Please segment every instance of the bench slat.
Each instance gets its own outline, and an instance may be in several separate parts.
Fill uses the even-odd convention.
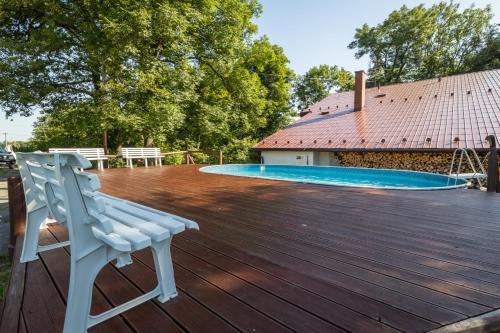
[[[131,243],[134,251],[142,249],[147,247],[151,245],[151,239],[147,236],[140,232],[138,229],[129,227],[115,220],[110,219],[110,223],[113,229],[113,233],[114,233],[122,237]]]
[[[113,233],[106,233],[102,231],[96,226],[91,226],[92,234],[98,239],[102,241],[114,249],[118,251],[124,252],[128,252],[132,250],[132,247],[130,243],[118,235]]]
[[[133,215],[127,214],[108,205],[107,206],[104,215],[108,217],[118,221],[132,228],[136,228],[142,233],[148,236],[153,240],[158,242],[166,239],[170,237],[170,234],[169,230],[154,223],[149,222],[139,218]]]
[[[163,214],[161,214],[162,212],[157,211],[153,211],[147,207],[127,201],[118,200],[107,197],[106,200],[109,201],[111,205],[120,210],[126,213],[137,217],[143,219],[153,222],[162,226],[168,228],[171,234],[176,234],[185,230],[186,224],[175,219],[174,217]]]
[[[83,156],[89,160],[106,160],[109,158],[105,156],[103,148],[49,148],[49,153],[77,153]]]

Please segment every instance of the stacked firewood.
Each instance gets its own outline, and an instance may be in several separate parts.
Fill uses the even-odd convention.
[[[441,152],[436,153],[418,152],[336,152],[334,158],[340,166],[360,167],[410,170],[449,174],[453,153]],[[460,173],[472,172],[468,162],[464,159]],[[484,158],[484,154],[480,156],[481,162]],[[485,162],[484,166],[487,170],[487,163]]]

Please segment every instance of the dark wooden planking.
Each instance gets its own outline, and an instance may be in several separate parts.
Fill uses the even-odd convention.
[[[227,293],[247,304],[286,326],[298,332],[346,332],[334,325],[294,305],[279,298],[263,289],[257,287],[240,278],[221,270],[207,262],[203,261],[180,250],[173,250],[174,261],[179,265],[193,273],[199,277],[223,290]]]
[[[195,234],[188,237],[182,236],[176,237],[200,244],[211,250],[215,251],[278,278],[333,302],[337,303],[376,321],[390,325],[404,331],[426,331],[437,326],[436,324],[405,311],[395,308],[390,305],[369,298],[312,276],[308,272],[285,267],[276,262],[270,261],[247,252],[238,247],[201,234]],[[352,318],[352,315],[345,318]]]
[[[212,332],[259,331],[327,331],[331,327],[356,332],[388,331],[392,328],[407,332],[427,331],[449,322],[497,307],[500,296],[500,246],[495,236],[500,230],[500,197],[476,191],[458,191],[409,192],[343,188],[205,174],[197,171],[197,166],[108,170],[99,174],[105,192],[194,219],[200,224],[201,232],[186,232],[174,238],[173,249],[179,297],[167,303],[150,302],[113,319],[137,332],[154,332],[162,327],[175,331],[204,332],[210,327]],[[119,270],[109,265],[97,279],[93,310],[101,310],[152,289],[155,279],[150,253],[142,251],[136,255],[135,264]],[[47,294],[55,292],[64,305],[68,255],[63,249],[41,254],[40,280],[49,280]],[[63,228],[51,228],[59,240],[66,236]],[[37,319],[26,313],[27,332]],[[55,316],[65,308],[55,307],[48,315]],[[294,317],[308,318],[300,322]]]
[[[401,259],[401,256],[397,256],[397,253],[377,250],[373,248],[368,249],[365,247],[355,245],[351,242],[335,240],[319,241],[314,238],[308,238],[304,236],[295,236],[291,233],[287,234],[270,232],[269,230],[266,231],[256,228],[250,232],[256,233],[261,232],[262,235],[269,236],[277,236],[281,237],[290,244],[305,244],[312,249],[314,248],[327,249],[329,256],[340,256],[344,260],[350,261],[349,258],[358,258],[363,261],[371,260],[380,263],[381,270],[386,274],[385,266],[390,265],[393,274],[398,272],[397,267],[401,267],[409,271],[432,277],[436,276],[440,279],[444,280],[449,279],[455,283],[460,282],[459,284],[494,294],[500,294],[500,286],[477,279],[481,272],[475,271],[471,271],[472,278],[454,273],[444,271],[418,263],[416,266],[414,262]],[[498,282],[498,276],[494,275],[493,281]],[[373,270],[379,271],[370,264],[369,264]]]
[[[24,294],[24,290],[26,274],[26,265],[19,262],[20,260],[23,240],[21,236],[17,236],[16,245],[13,254],[13,262],[8,286],[4,297],[3,310],[0,314],[1,315],[0,322],[0,332],[16,332],[19,328],[20,315]]]
[[[291,327],[296,331],[311,332],[341,332],[338,328],[333,325],[294,306],[262,290],[239,279],[193,257],[187,257],[182,260],[176,260],[186,269],[192,272],[199,277],[254,308],[259,310],[263,313],[286,326]],[[174,250],[174,258],[184,255],[181,251]]]
[[[18,236],[23,234],[25,225],[24,221],[26,220],[26,210],[24,193],[22,181],[20,177],[8,177],[7,182],[8,189],[9,209],[9,256],[12,261],[13,257],[13,252]]]
[[[435,271],[440,270],[440,274],[448,272],[455,274],[463,274],[464,277],[470,276],[474,277],[473,281],[477,281],[479,277],[483,278],[485,282],[498,282],[498,275],[475,269],[446,262],[436,260],[428,257],[424,257],[405,252],[401,253],[396,250],[384,249],[376,249],[375,245],[370,247],[368,252],[366,246],[358,245],[351,241],[340,239],[330,239],[319,242],[317,237],[315,238],[308,237],[307,234],[290,231],[286,233],[272,230],[272,227],[260,228],[254,225],[249,227],[258,231],[262,228],[262,232],[268,234],[275,233],[293,241],[300,239],[304,241],[311,239],[311,242],[328,245],[330,249],[337,248],[343,252],[351,250],[353,254],[358,255],[363,251],[367,253],[366,258],[371,259],[371,255],[375,253],[382,254],[377,258],[384,257],[390,260],[397,260],[411,270],[415,270],[421,267],[425,270],[427,266]],[[452,281],[456,281],[462,277],[456,275],[451,277]],[[401,258],[405,256],[409,257],[402,260]],[[241,218],[234,222],[239,223]],[[416,262],[419,265],[411,265]]]
[[[399,231],[397,240],[392,237],[393,232],[380,232],[378,227],[369,229],[371,233],[367,233],[367,227],[361,228],[353,224],[347,226],[347,228],[342,228],[341,220],[336,216],[329,218],[327,214],[317,217],[313,215],[305,215],[302,219],[308,221],[306,229],[302,224],[291,225],[286,221],[291,218],[297,220],[298,212],[289,211],[285,212],[275,210],[268,212],[258,207],[247,213],[245,207],[253,207],[255,202],[251,201],[243,205],[240,211],[248,219],[256,222],[256,226],[262,225],[276,232],[290,231],[296,233],[302,233],[304,237],[323,236],[321,237],[343,238],[352,241],[367,241],[378,242],[386,248],[395,248],[402,249],[433,257],[443,256],[445,258],[466,262],[472,262],[474,266],[483,263],[485,267],[495,272],[499,272],[500,266],[495,260],[496,256],[489,253],[496,250],[492,246],[488,252],[483,249],[475,249],[467,246],[460,240],[448,245],[443,239],[439,242],[426,240],[424,235],[417,235],[413,238],[409,238]],[[197,196],[191,196],[191,200],[182,203],[184,210],[200,205]],[[235,212],[219,207],[218,212],[222,218],[226,216],[232,216]],[[372,226],[377,223],[377,218],[364,215],[373,220]],[[354,215],[350,219],[360,220],[359,216]],[[317,227],[318,223],[314,220],[319,220],[324,225]],[[331,224],[324,224],[330,220]]]
[[[268,332],[291,332],[292,330],[280,324],[258,311],[228,294],[219,288],[206,281],[201,279],[191,272],[179,266],[175,265],[176,286],[205,306],[214,311],[232,325],[240,330],[247,332],[255,331]],[[153,267],[151,254],[145,252],[136,253],[136,257],[147,265]]]
[[[327,268],[335,269],[341,272],[366,281],[376,282],[380,285],[410,295],[415,291],[415,297],[422,297],[422,299],[453,310],[458,312],[467,313],[477,311],[477,313],[488,311],[488,307],[500,306],[500,297],[444,281],[405,271],[396,267],[385,267],[380,264],[375,264],[364,259],[344,253],[336,254],[334,248],[325,247],[312,243],[303,243],[300,239],[288,240],[269,235],[257,234],[247,231],[243,234],[235,228],[229,231],[217,229],[214,234],[221,234],[226,241],[232,237],[238,242],[238,237],[251,236],[250,240],[255,240],[258,245],[266,247],[271,250],[279,248],[280,252],[294,256]],[[431,289],[437,289],[446,293],[440,297],[432,293]],[[485,306],[482,306],[468,302],[456,297],[462,297]],[[496,294],[500,294],[498,288],[491,288]],[[230,225],[225,227],[231,229]]]
[[[273,273],[290,279],[299,285],[311,290],[322,297],[329,298],[334,301],[339,302],[364,314],[370,317],[377,322],[387,323],[391,326],[412,330],[420,328],[429,328],[436,327],[436,325],[424,319],[374,300],[339,287],[335,285],[318,280],[308,274],[303,276],[295,271],[294,269],[290,270],[282,266],[274,266],[275,270],[269,269]],[[357,314],[348,312],[346,318],[349,320],[359,319]],[[226,253],[234,253],[238,251],[238,248],[229,248]],[[151,257],[141,258],[152,265]],[[259,258],[251,256],[254,258],[245,257],[245,262]],[[264,261],[267,265],[271,262]]]
[[[64,323],[65,305],[45,268],[40,260],[28,262],[26,276],[26,285],[22,309],[24,317],[26,321],[26,327],[29,332],[46,333],[62,332]]]
[[[430,317],[425,317],[435,321],[444,324],[459,320],[464,317],[455,311],[449,311],[440,307],[441,303],[431,309],[433,305],[414,298],[408,298],[403,294],[390,296],[391,291],[385,290],[382,288],[375,288],[370,282],[357,279],[357,284],[355,275],[350,276],[354,279],[347,278],[342,272],[337,272],[341,274],[336,274],[330,282],[355,290],[363,294],[381,301],[386,302],[388,297],[392,297],[397,304],[393,304],[405,310],[410,309],[421,316],[432,316]],[[488,309],[471,303],[469,306],[473,309],[468,315],[473,315],[490,310]],[[331,271],[329,272],[317,273],[331,277],[336,273]],[[216,233],[224,233],[224,230],[220,230]],[[424,294],[419,298],[429,297]],[[296,263],[292,261],[291,265],[296,265]],[[203,216],[195,216],[198,218],[203,218]],[[313,266],[305,266],[310,269]],[[229,234],[226,236],[230,237],[233,235]],[[205,211],[203,215],[208,214]],[[418,293],[418,289],[414,292]],[[456,301],[460,303],[460,299]],[[447,295],[442,296],[447,297]]]
[[[262,213],[264,220],[267,214],[263,214]],[[305,234],[304,237],[307,237]],[[332,237],[334,236],[332,235],[331,235]],[[308,230],[309,232],[309,229]],[[330,235],[329,234],[329,236],[330,236]]]
[[[157,305],[167,312],[179,323],[190,332],[209,333],[227,333],[238,331],[222,319],[215,313],[211,311],[186,294],[178,288],[178,296],[175,298],[165,303],[156,302]],[[134,260],[134,264],[126,266],[118,270],[122,274],[144,292],[152,290],[156,285],[156,275],[155,271],[138,260]]]
[[[205,225],[206,232],[210,233],[214,237],[222,239],[225,242],[229,242],[233,245],[246,249],[254,254],[271,261],[279,262],[283,266],[285,265],[290,268],[303,270],[316,277],[356,292],[383,302],[389,303],[398,308],[409,311],[436,322],[443,323],[453,322],[460,318],[464,318],[464,316],[455,311],[446,309],[404,294],[399,293],[368,281],[359,279],[354,275],[348,275],[340,270],[333,270],[326,267],[318,265],[310,261],[317,259],[314,257],[307,260],[290,255],[294,253],[290,248],[286,254],[286,249],[281,252],[272,249],[272,245],[265,247],[251,240],[247,240],[240,235],[233,235],[231,233],[218,229],[214,231],[210,230],[211,226]],[[392,303],[387,301],[392,299]],[[418,290],[415,285],[416,293]],[[478,311],[474,310],[475,315]],[[486,307],[484,312],[488,310]]]
[[[27,333],[26,325],[25,322],[24,317],[21,311],[20,316],[19,328],[18,332],[21,333]]]
[[[419,254],[424,255],[428,255],[432,256],[439,255],[439,253],[436,253],[436,249],[433,247],[434,253],[424,252],[429,248],[429,244],[424,244],[426,245],[416,249],[416,252],[420,250]],[[246,204],[241,204],[239,208],[240,212],[245,212],[246,207],[252,207],[264,200],[256,201],[253,197],[254,200]],[[186,200],[181,203],[178,204],[185,209],[189,209],[190,208],[188,203],[192,203],[196,197],[192,195],[188,195],[190,196],[185,196],[186,199],[188,198],[191,200]],[[225,200],[222,197],[217,203],[219,213],[224,214],[223,205],[230,200]],[[271,214],[261,209],[254,209],[254,213],[261,214],[256,216],[261,216],[263,220]],[[336,233],[328,234],[328,225],[324,225],[320,232],[324,232],[322,233],[334,237],[338,233],[343,231],[336,229]],[[286,220],[286,216],[282,216],[282,218],[272,223],[274,228],[283,228],[283,226],[279,224],[282,220]],[[447,254],[451,261],[457,256],[453,255],[460,250],[456,246],[456,250],[452,254],[448,253]],[[382,240],[385,247],[393,241],[390,237]],[[310,226],[306,232],[314,234],[316,231],[313,226]],[[404,244],[404,245],[408,244],[419,243],[418,239],[411,242],[401,242],[398,244]],[[476,259],[472,260],[474,266],[480,262],[480,260],[473,256]],[[205,207],[209,207],[211,205],[199,204],[194,205],[197,206],[201,206],[201,210]],[[481,258],[485,258],[489,255],[482,250],[482,254]],[[278,209],[273,209],[276,215],[283,212]],[[366,237],[366,230],[361,230],[362,237]],[[311,225],[315,224],[314,223],[314,216],[310,219],[312,220]],[[156,189],[153,185],[150,191],[154,191]],[[203,194],[203,197],[210,197],[210,195]],[[234,201],[237,201],[239,196],[236,196]],[[133,185],[134,180],[132,180],[130,185]],[[498,269],[495,265],[493,269],[498,270]],[[376,229],[373,229],[372,232],[376,232]],[[176,189],[176,185],[171,187]],[[290,210],[293,210],[293,207],[290,207]],[[230,215],[233,212],[229,211]],[[422,222],[419,219],[418,223]],[[189,191],[193,191],[190,188]],[[258,217],[256,221],[259,221]],[[425,235],[421,235],[422,238]],[[211,190],[206,190],[209,192]],[[164,193],[167,194],[169,193]],[[273,207],[276,208],[278,207]],[[396,247],[397,249],[397,244]]]
[[[215,216],[218,213],[224,220],[224,212],[221,212],[221,206],[222,206],[227,202],[224,200],[219,200],[217,201],[221,203],[218,207],[217,205],[214,215],[211,216],[210,216],[208,211],[211,209],[205,207],[209,207],[210,206],[203,204],[205,203],[200,204],[197,196],[189,195],[189,199],[188,200],[187,196],[179,195],[179,198],[176,198],[174,201],[170,200],[164,200],[164,202],[169,204],[173,203],[178,209],[173,209],[178,212],[183,210],[184,209],[186,213],[191,214],[192,217],[199,217],[200,214],[205,215],[209,214],[209,216],[212,220],[216,218]],[[475,309],[470,313],[469,314],[469,315],[488,310],[487,308],[482,308],[471,303],[471,307]],[[157,206],[158,206],[158,200],[160,199],[154,198],[152,198],[151,195],[148,195],[148,203],[152,203]],[[156,185],[152,185],[151,192],[155,191],[157,186],[160,186],[161,182],[153,181],[153,182]],[[259,224],[260,220],[256,218],[258,217],[257,216],[253,216],[254,220],[255,220],[255,224]],[[123,188],[121,188],[121,193],[126,196],[127,195],[127,191],[126,190],[125,192]],[[189,187],[189,191],[187,192],[191,192],[193,191],[193,187]],[[169,208],[164,206],[160,206],[160,208],[167,209]],[[245,205],[240,205],[240,208],[241,206],[243,211],[244,209]],[[426,311],[425,307],[421,308],[424,312]],[[192,212],[198,212],[201,211],[201,213],[196,214]],[[135,185],[133,180],[131,184],[131,185]],[[449,297],[445,293],[444,297]],[[174,183],[179,180],[173,180]],[[253,206],[250,204],[245,206],[249,206]],[[262,213],[261,209],[258,213]],[[284,219],[286,219],[286,215],[285,213]],[[210,198],[210,196],[205,195],[205,196]],[[263,215],[267,215],[267,212],[263,212],[266,213]],[[237,221],[241,220],[238,217]],[[173,188],[178,188],[175,186],[173,186]],[[261,228],[268,227],[269,226],[265,226]],[[244,215],[248,215],[246,213],[246,211]],[[141,182],[140,178],[138,181]],[[202,194],[203,196],[203,192],[201,192]],[[168,196],[167,198],[164,199],[168,199]],[[241,215],[237,216],[240,217]],[[241,227],[240,224],[239,227]],[[461,311],[464,312],[464,310]],[[465,312],[467,312],[466,309]],[[200,185],[203,186],[205,185]],[[180,189],[179,192],[181,191]],[[418,285],[417,288],[418,290]],[[425,292],[424,295],[425,297]],[[454,305],[449,305],[452,306]]]
[[[2,317],[4,305],[4,299],[1,299],[0,302],[0,327],[1,325]]]
[[[370,332],[391,331],[390,327],[344,307],[306,290],[255,268],[209,249],[193,242],[188,241],[184,238],[179,237],[176,241],[176,246],[185,251],[238,277],[291,303],[302,308],[307,311],[335,324],[349,331],[363,331]]]

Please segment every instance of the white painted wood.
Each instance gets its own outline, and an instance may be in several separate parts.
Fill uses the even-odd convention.
[[[177,295],[175,284],[170,248],[172,236],[189,228],[198,230],[198,225],[192,221],[128,201],[100,193],[100,183],[97,175],[80,171],[91,166],[90,162],[79,153],[19,153],[18,155],[27,204],[28,218],[23,250],[21,258],[23,262],[37,259],[36,253],[58,247],[57,244],[42,248],[38,247],[38,234],[41,221],[45,219],[49,213],[58,221],[67,223],[71,256],[70,282],[64,329],[64,333],[84,333],[90,327],[121,313],[150,299],[157,297],[160,302],[164,302]],[[120,268],[132,262],[131,252],[151,247],[158,281],[158,285],[153,291],[96,316],[90,316],[93,282],[98,273],[108,262],[116,260],[116,266]]]
[[[122,157],[126,160],[126,163],[129,168],[133,168],[133,159],[143,159],[145,163],[145,167],[148,167],[148,159],[154,159],[155,166],[162,166],[162,158],[166,155],[161,153],[160,148],[148,147],[134,148],[136,147],[125,147],[120,149],[120,153]]]
[[[104,165],[103,161],[108,159],[104,152],[104,148],[49,148],[49,153],[78,153],[80,154],[92,162],[93,160],[97,161],[98,170],[104,170]]]

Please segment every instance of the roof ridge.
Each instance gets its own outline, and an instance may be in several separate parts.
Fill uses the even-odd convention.
[[[500,68],[496,69],[488,69],[484,70],[465,73],[454,74],[440,77],[443,79],[446,79],[459,77],[464,76],[469,76],[475,74],[489,72],[500,72]],[[436,80],[438,78],[428,78],[430,79],[425,79],[406,82],[393,83],[391,84],[381,86],[380,88],[389,88],[401,85],[420,83],[426,82],[427,81],[431,82]],[[304,110],[313,108],[317,105],[323,102],[328,98],[335,95],[339,96],[349,94],[355,93],[355,90],[350,90],[348,91],[338,92],[334,92],[328,95],[321,100],[311,105],[304,109]],[[372,87],[365,89],[368,91],[373,91],[374,89],[378,89],[378,87]]]

